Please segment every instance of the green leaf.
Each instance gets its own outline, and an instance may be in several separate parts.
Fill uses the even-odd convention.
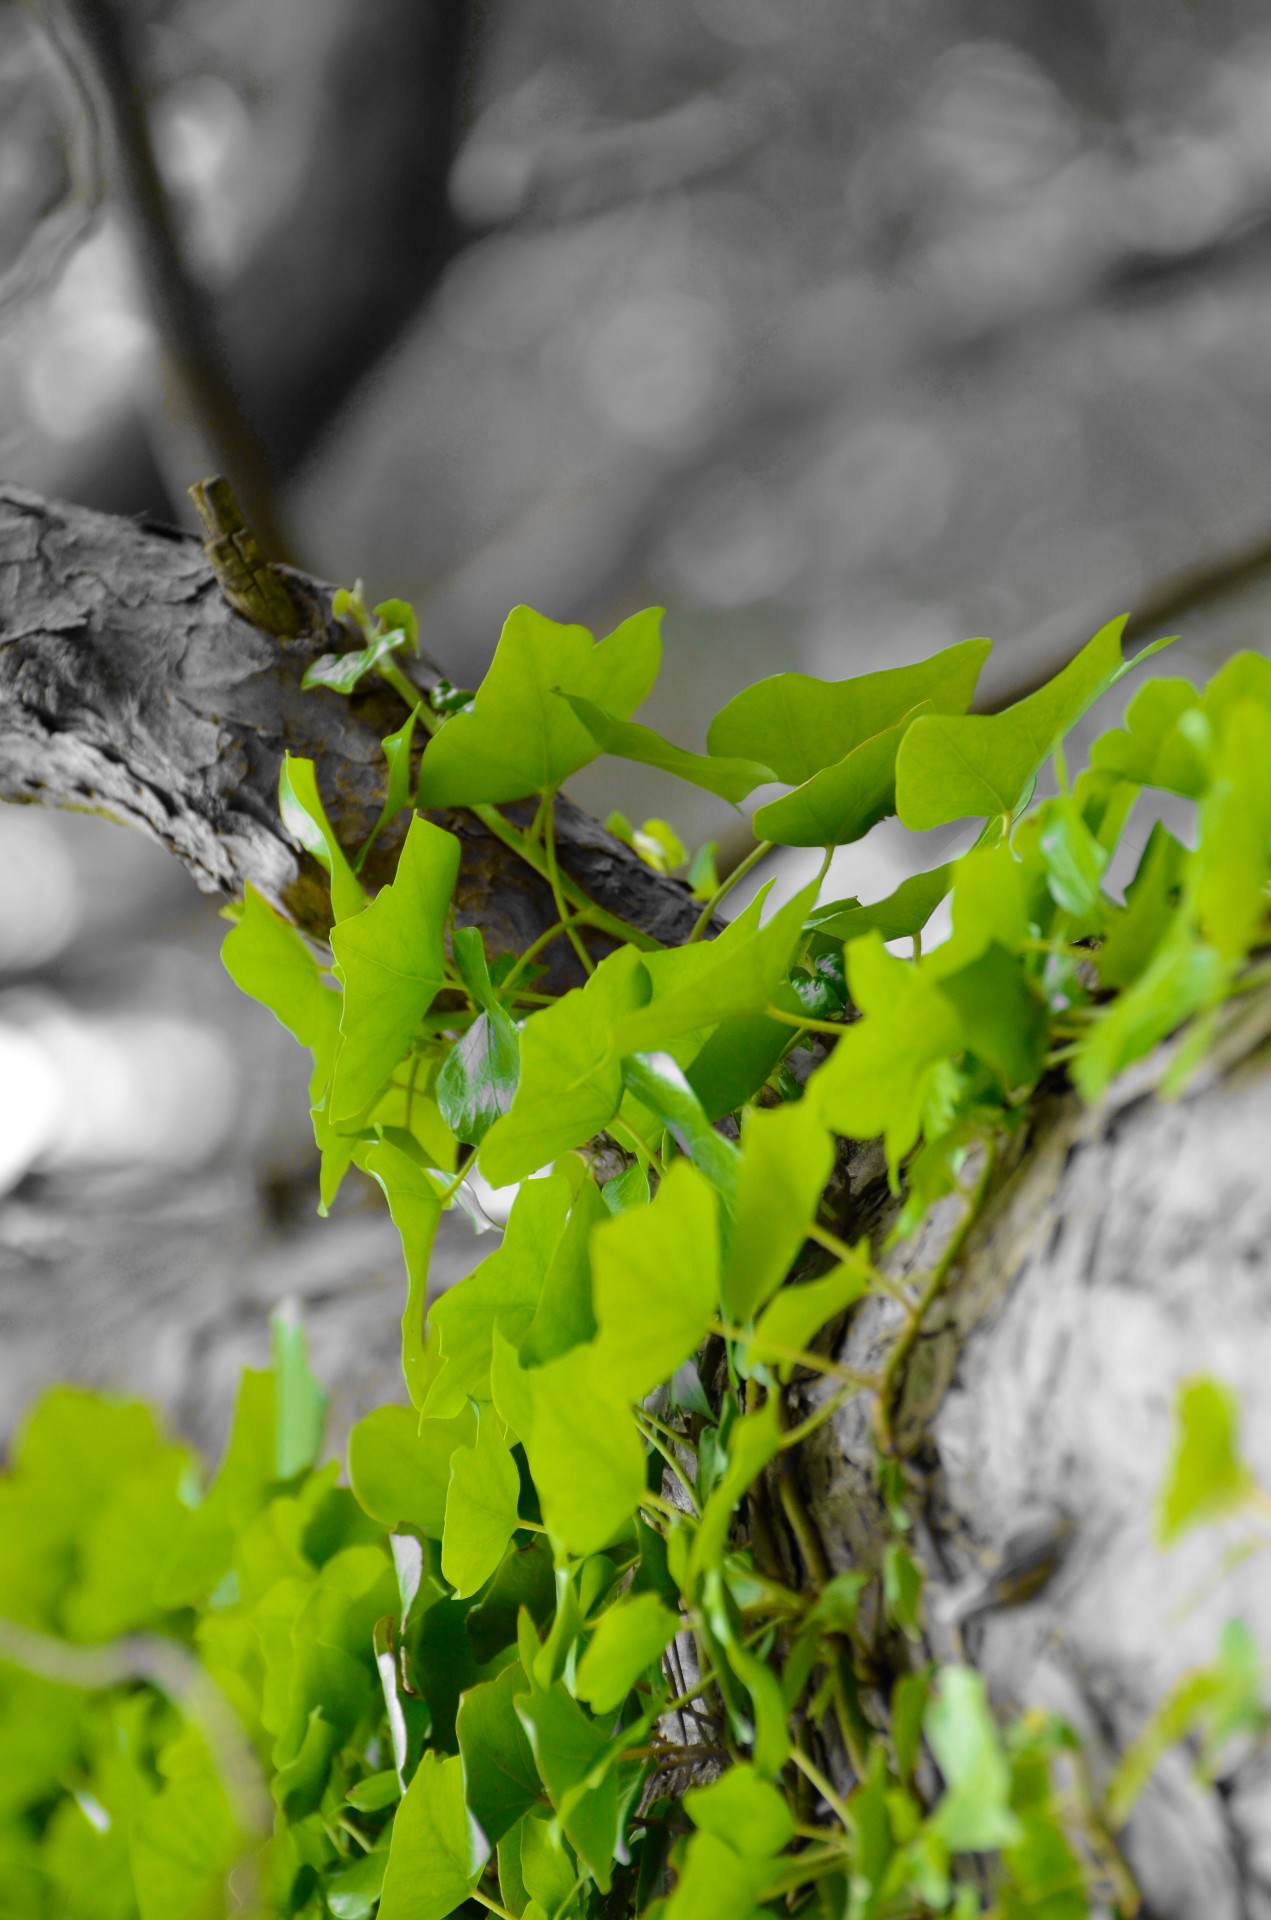
[[[953,717],[937,714],[917,720],[904,737],[897,759],[897,804],[903,824],[915,829],[933,828],[966,816],[1014,815],[1043,764],[1082,714],[1130,668],[1167,643],[1157,642],[1126,663],[1121,652],[1125,616],[1106,625],[1059,674],[1025,699],[997,714]]]
[[[597,1228],[591,1240],[594,1310],[599,1331],[594,1349],[593,1378],[618,1398],[637,1402],[670,1376],[701,1343],[718,1308],[718,1204],[714,1188],[688,1161],[675,1161],[650,1206],[611,1218]]]
[[[1239,1404],[1233,1392],[1223,1382],[1208,1376],[1196,1375],[1181,1383],[1176,1400],[1177,1433],[1173,1455],[1156,1507],[1156,1536],[1162,1545],[1171,1545],[1192,1527],[1227,1516],[1248,1505],[1257,1493],[1256,1477],[1239,1453]]]
[[[1002,1895],[1002,1920],[1088,1920],[1089,1909],[1085,1873],[1058,1820],[1043,1813],[1021,1816],[1021,1838],[1016,1845],[1003,1849],[1003,1865],[1009,1878]]]
[[[988,1702],[982,1676],[967,1666],[947,1666],[940,1670],[938,1687],[925,1716],[925,1730],[947,1788],[931,1819],[931,1827],[951,1852],[980,1852],[1016,1844],[1023,1838],[1020,1822],[1010,1807],[1010,1770]]]
[[[194,1726],[186,1726],[163,1750],[157,1762],[165,1783],[160,1791],[136,1816],[128,1839],[139,1920],[171,1920],[177,1913],[187,1920],[218,1920],[224,1909],[224,1878],[234,1862],[239,1843],[229,1799],[202,1738]]]
[[[716,857],[719,850],[717,842],[712,840],[701,844],[692,857],[685,880],[694,898],[704,905],[712,899],[718,890],[720,882],[716,864]]]
[[[751,1366],[765,1357],[766,1345],[803,1350],[822,1327],[869,1291],[870,1278],[866,1255],[859,1266],[840,1265],[820,1279],[782,1288],[767,1304],[758,1320],[755,1339],[746,1353]],[[778,1358],[772,1363],[781,1380],[789,1381],[795,1363]]]
[[[698,754],[674,745],[649,727],[616,718],[611,712],[587,699],[566,695],[570,706],[598,748],[611,755],[651,766],[713,793],[735,805],[758,786],[772,781],[777,777],[769,767],[752,760]]]
[[[1242,960],[1265,924],[1267,915],[1268,849],[1271,844],[1271,707],[1248,699],[1236,701],[1224,715],[1214,756],[1212,784],[1199,810],[1199,846],[1193,862],[1195,901],[1205,941],[1230,962]]]
[[[358,1162],[382,1189],[402,1245],[408,1281],[407,1299],[401,1323],[403,1373],[414,1405],[423,1405],[433,1370],[425,1350],[424,1331],[427,1279],[432,1247],[442,1209],[437,1180],[421,1163],[416,1153],[392,1138],[358,1150]]]
[[[735,1194],[739,1173],[739,1156],[737,1148],[711,1125],[685,1073],[669,1053],[632,1054],[623,1064],[624,1087],[670,1132],[677,1145],[718,1190],[726,1208]]]
[[[520,1477],[511,1453],[495,1433],[492,1411],[482,1417],[474,1445],[458,1448],[452,1457],[442,1550],[442,1571],[460,1599],[474,1595],[499,1567],[517,1523]]]
[[[727,1439],[728,1466],[707,1501],[690,1551],[690,1571],[697,1577],[719,1562],[742,1497],[780,1449],[781,1434],[775,1401],[769,1399],[764,1406],[734,1422]]]
[[[908,727],[923,713],[932,710],[925,702],[889,728],[869,738],[833,764],[820,770],[793,792],[758,808],[751,823],[757,837],[792,846],[819,847],[848,844],[860,839],[882,819],[895,811],[895,772],[897,752]]]
[[[1149,965],[1176,915],[1188,858],[1187,851],[1161,820],[1155,822],[1133,880],[1127,889],[1125,906],[1119,913],[1114,911],[1108,931],[1095,958],[1101,980],[1109,987],[1125,988],[1133,983]]]
[[[341,1007],[340,995],[325,986],[315,958],[298,931],[278,914],[249,882],[246,888],[241,916],[226,937],[222,947],[222,962],[239,989],[268,1007],[283,1026],[319,1060],[329,1060],[333,1055]]]
[[[840,1134],[863,1140],[883,1134],[889,1162],[893,1170],[917,1139],[936,1070],[962,1048],[961,1023],[952,1004],[923,970],[888,955],[878,932],[854,942],[847,952],[851,993],[863,1016],[840,1037],[828,1062],[814,1075],[805,1098],[814,1099],[824,1122]]]
[[[448,1053],[435,1082],[436,1101],[446,1122],[458,1140],[478,1146],[497,1120],[510,1111],[519,1079],[520,1053],[516,1027],[506,1011],[497,1007],[490,1011],[483,1011]]]
[[[746,1324],[786,1278],[813,1222],[834,1159],[834,1143],[814,1101],[807,1100],[772,1110],[749,1109],[743,1119],[742,1156],[735,1224],[724,1266],[721,1288],[725,1316],[735,1323]]]
[[[407,719],[399,729],[383,737],[381,743],[388,769],[388,775],[385,798],[381,811],[359,854],[356,865],[359,872],[371,848],[385,829],[412,803],[412,753],[414,730],[422,710],[422,703],[413,708]]]
[[[1198,798],[1208,783],[1208,727],[1196,688],[1183,677],[1153,678],[1137,691],[1127,708],[1123,728],[1106,730],[1091,744],[1090,766],[1135,782]]]
[[[365,675],[377,666],[379,662],[407,644],[408,634],[400,629],[392,629],[375,634],[365,647],[340,654],[323,654],[306,669],[301,682],[303,689],[325,688],[344,695],[352,693]]]
[[[548,1530],[574,1555],[601,1551],[624,1528],[643,1495],[645,1451],[636,1429],[608,1380],[598,1384],[593,1372],[594,1346],[582,1346],[539,1368],[516,1374],[529,1408],[518,1408],[514,1423],[524,1445]]]
[[[1230,1619],[1223,1628],[1218,1657],[1212,1665],[1186,1672],[1161,1702],[1121,1758],[1106,1788],[1107,1815],[1113,1832],[1122,1825],[1165,1752],[1200,1727],[1207,1729],[1200,1767],[1201,1778],[1217,1759],[1224,1744],[1236,1733],[1264,1734],[1268,1716],[1262,1704],[1261,1660],[1257,1641],[1242,1621]]]
[[[321,1446],[328,1402],[313,1372],[298,1309],[294,1304],[276,1309],[271,1316],[272,1355],[276,1386],[276,1469],[279,1480],[288,1480],[316,1463]]]
[[[594,1338],[597,1329],[593,1309],[589,1243],[593,1228],[611,1212],[593,1180],[587,1178],[580,1187],[545,1278],[534,1317],[520,1348],[521,1363],[527,1367],[539,1366]],[[647,1177],[637,1168],[645,1182],[644,1197],[648,1198]]]
[[[794,1837],[794,1822],[785,1798],[773,1785],[759,1777],[752,1766],[739,1761],[708,1786],[688,1789],[683,1804],[699,1831],[710,1833],[725,1843],[738,1855],[766,1860],[782,1852]]]
[[[463,1761],[468,1807],[491,1846],[501,1841],[542,1797],[542,1787],[531,1748],[514,1703],[529,1690],[519,1663],[515,1661],[496,1678],[469,1690],[462,1698],[456,1722],[459,1745]]]
[[[564,1231],[571,1198],[569,1183],[560,1174],[525,1182],[513,1204],[502,1244],[469,1275],[442,1295],[431,1309],[429,1326],[443,1361],[424,1402],[427,1414],[443,1417],[458,1413],[469,1399],[489,1399],[492,1339],[496,1329],[516,1347],[527,1334],[536,1314],[546,1276]]]
[[[341,1023],[342,1045],[336,1063],[330,1114],[336,1123],[357,1117],[378,1094],[407,1051],[420,1020],[443,984],[445,971],[443,942],[444,924],[459,865],[460,847],[455,837],[416,815],[411,822],[394,878],[366,909],[333,929],[332,945],[345,989]]]
[[[962,1044],[998,1074],[1006,1091],[1033,1085],[1043,1067],[1047,1041],[1047,1012],[1033,992],[1018,958],[994,941],[970,964],[940,980],[940,991],[955,1010],[962,1029]]]
[[[1038,843],[1045,862],[1047,884],[1052,897],[1063,911],[1079,920],[1086,920],[1100,903],[1102,876],[1108,864],[1109,852],[1098,843],[1071,796],[1061,795],[1047,802],[1039,811]]]
[[[729,1018],[717,1026],[689,1064],[686,1075],[708,1119],[715,1120],[741,1109],[758,1093],[797,1037],[789,1025],[757,1014]],[[798,998],[786,984],[778,984],[771,997],[772,1007],[791,1013],[799,1012]]]
[[[707,734],[711,754],[745,756],[772,767],[778,779],[798,785],[841,760],[863,742],[890,727],[919,704],[929,700],[937,713],[961,714],[969,705],[991,642],[981,639],[963,642],[918,665],[882,671],[839,682],[826,682],[796,672],[774,676],[743,690],[716,715]]]
[[[571,1843],[587,1862],[603,1891],[608,1891],[613,1853],[620,1837],[623,1795],[621,1782],[614,1770],[604,1772],[593,1786],[589,1782],[613,1747],[608,1735],[584,1714],[559,1681],[550,1690],[537,1690],[517,1698],[516,1709],[528,1734],[538,1769]]]
[[[475,1418],[468,1407],[453,1419],[421,1421],[415,1411],[392,1405],[375,1408],[356,1423],[350,1434],[348,1452],[349,1476],[356,1497],[364,1510],[391,1530],[410,1525],[436,1540],[442,1536],[453,1454],[472,1439]]]
[[[388,1857],[388,1847],[380,1845],[328,1879],[323,1888],[323,1893],[334,1920],[369,1920],[381,1895]]]
[[[396,1815],[378,1920],[445,1920],[467,1897],[478,1878],[483,1859],[475,1844],[464,1796],[463,1762],[458,1756],[443,1759],[433,1752],[425,1752]]]
[[[759,918],[767,888],[704,951],[709,961],[696,963],[680,983],[647,1004],[619,1016],[610,1037],[610,1051],[614,1059],[630,1053],[660,1050],[677,1037],[737,1016],[764,1012],[784,978],[806,914],[817,892],[816,884],[802,890],[761,925]],[[670,956],[650,956],[656,962]]]
[[[311,761],[286,753],[280,775],[279,802],[283,824],[291,835],[321,866],[328,876],[334,920],[338,922],[360,913],[366,905],[365,895],[334,833],[318,792],[315,764]]]
[[[771,1871],[768,1860],[740,1854],[711,1832],[698,1832],[691,1837],[674,1890],[659,1920],[763,1920],[758,1905]]]
[[[573,1893],[576,1876],[574,1863],[553,1822],[544,1817],[530,1816],[525,1821],[520,1835],[519,1865],[526,1891],[538,1906],[541,1914],[553,1920]]]
[[[1177,925],[1139,978],[1116,998],[1091,1029],[1087,1040],[1070,1064],[1070,1074],[1087,1103],[1096,1101],[1121,1071],[1149,1053],[1194,1014],[1218,1002],[1225,988],[1229,972],[1221,954],[1192,937],[1185,925]]]
[[[883,1573],[883,1589],[884,1609],[889,1619],[914,1643],[921,1641],[921,1602],[924,1580],[922,1568],[898,1541],[890,1541],[884,1550]]]
[[[650,1187],[648,1175],[639,1162],[635,1162],[621,1174],[606,1182],[601,1192],[605,1207],[612,1214],[619,1214],[650,1203]]]
[[[812,908],[805,925],[816,937],[814,945],[818,950],[830,940],[846,943],[876,929],[885,942],[914,936],[921,932],[953,883],[954,867],[949,863],[909,878],[882,900],[865,906],[854,900],[829,903]]]
[[[613,1050],[612,1037],[624,1018],[647,1001],[651,984],[637,952],[625,947],[604,960],[583,989],[572,990],[550,1006],[531,1016],[522,1030],[520,1079],[510,1112],[493,1126],[480,1147],[480,1167],[493,1186],[502,1186],[523,1178],[590,1138],[614,1117],[623,1094],[620,1060]]]
[[[508,616],[492,663],[469,712],[456,713],[430,742],[422,758],[417,803],[423,807],[501,803],[552,790],[598,755],[591,734],[556,692],[604,701],[609,711],[626,719],[650,691],[660,664],[659,609],[636,614],[598,645],[581,626],[561,626],[523,605]]]
[[[617,1710],[638,1680],[657,1663],[679,1628],[679,1617],[664,1606],[655,1593],[646,1592],[616,1603],[601,1618],[578,1667],[575,1692],[599,1714]]]

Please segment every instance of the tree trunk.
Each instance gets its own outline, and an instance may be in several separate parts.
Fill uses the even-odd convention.
[[[1200,1529],[1166,1555],[1154,1544],[1151,1507],[1166,1464],[1175,1383],[1190,1372],[1211,1371],[1234,1386],[1246,1409],[1246,1453],[1271,1484],[1271,1413],[1258,1390],[1271,1362],[1271,1181],[1271,993],[1243,999],[1187,1096],[1168,1104],[1155,1095],[1163,1055],[1130,1072],[1093,1111],[1061,1088],[1043,1094],[996,1171],[983,1208],[909,1354],[892,1412],[892,1432],[920,1507],[914,1545],[927,1570],[930,1650],[941,1659],[973,1658],[1003,1709],[1050,1706],[1078,1727],[1097,1768],[1110,1766],[1181,1672],[1213,1657],[1223,1619],[1238,1613],[1271,1656],[1271,1601],[1258,1559],[1245,1557],[1218,1583],[1222,1550],[1248,1537],[1242,1524]],[[326,586],[288,575],[312,622],[299,640],[264,635],[229,609],[196,542],[0,488],[0,797],[98,810],[147,831],[179,856],[203,887],[234,895],[250,880],[317,938],[327,930],[324,883],[279,825],[274,796],[284,750],[314,758],[331,815],[351,846],[370,828],[383,796],[379,736],[401,720],[395,696],[375,690],[348,701],[299,689],[304,667],[338,638]],[[1209,1792],[1192,1784],[1187,1756],[1177,1748],[1158,1769],[1125,1834],[1126,1852],[1152,1915],[1205,1920],[1271,1915],[1271,1761],[1252,1751]],[[871,1403],[858,1395],[799,1452],[810,1531],[802,1549],[833,1567],[878,1566],[890,1527],[877,1488]],[[696,908],[682,887],[655,874],[577,809],[562,809],[561,862],[604,907],[669,942],[685,938]],[[526,942],[556,918],[548,891],[471,815],[444,815],[463,841],[460,912],[497,946]],[[850,1149],[843,1231],[883,1243],[893,1210],[877,1148]],[[870,1369],[896,1338],[898,1308],[873,1297],[852,1318],[841,1357]],[[897,1276],[927,1265],[958,1224],[951,1201],[883,1262]],[[1034,1566],[1033,1597],[1009,1605],[992,1583],[1000,1560]],[[917,1660],[879,1637],[884,1659]],[[793,1389],[811,1407],[825,1383]],[[203,1340],[191,1343],[189,1365],[206,1363]]]

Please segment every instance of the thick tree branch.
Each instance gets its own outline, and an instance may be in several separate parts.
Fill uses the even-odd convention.
[[[315,937],[330,927],[325,880],[281,828],[276,785],[284,751],[313,759],[332,821],[351,850],[367,836],[383,802],[385,769],[379,741],[403,719],[399,697],[381,684],[352,699],[300,688],[304,670],[320,653],[349,644],[330,612],[332,588],[294,572],[286,576],[311,618],[301,637],[287,639],[260,632],[230,609],[198,542],[180,533],[111,518],[0,486],[0,798],[95,811],[142,829],[178,855],[204,889],[237,897],[249,880]],[[556,819],[561,866],[604,908],[666,942],[684,940],[698,911],[686,888],[657,874],[580,810],[562,802]],[[523,947],[557,919],[549,887],[470,814],[448,811],[433,816],[460,836],[465,849],[457,898],[461,921],[482,926],[493,951]],[[367,870],[372,884],[386,876],[395,841],[390,834]],[[437,672],[420,663],[421,685]],[[566,978],[568,948],[555,964]]]

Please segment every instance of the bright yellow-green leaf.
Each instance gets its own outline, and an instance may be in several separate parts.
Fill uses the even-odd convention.
[[[697,1169],[683,1159],[675,1161],[650,1205],[611,1218],[595,1229],[591,1244],[594,1309],[598,1329],[592,1375],[619,1399],[639,1401],[697,1349],[719,1307],[718,1203],[715,1190]]]
[[[340,995],[326,987],[313,953],[296,929],[270,906],[250,883],[246,888],[242,913],[222,945],[222,959],[228,973],[242,991],[264,1004],[291,1033],[319,1059],[329,1060],[334,1048],[341,1007]]]
[[[375,1098],[406,1053],[421,1018],[444,982],[444,924],[459,865],[460,845],[454,836],[417,816],[412,819],[393,880],[367,908],[333,929],[332,944],[344,986],[340,1051],[337,1057],[331,1101],[331,1117],[336,1123],[357,1117]]]
[[[280,811],[285,827],[307,852],[318,861],[329,877],[333,917],[338,922],[361,912],[366,905],[366,897],[334,833],[318,792],[315,766],[311,760],[295,757],[288,753],[284,757],[279,786]]]
[[[1194,860],[1195,902],[1204,939],[1230,962],[1242,959],[1266,921],[1268,908],[1268,855],[1271,848],[1271,707],[1245,698],[1234,703],[1222,716],[1213,762],[1211,787],[1200,805],[1200,843]]]
[[[743,1121],[742,1156],[735,1224],[723,1270],[721,1291],[726,1317],[744,1325],[784,1281],[813,1221],[833,1160],[833,1143],[816,1101],[806,1100],[772,1110],[749,1109]]]
[[[1235,1395],[1222,1381],[1199,1374],[1181,1383],[1176,1402],[1177,1433],[1174,1450],[1156,1509],[1156,1534],[1162,1545],[1170,1545],[1193,1526],[1227,1516],[1248,1504],[1257,1491],[1257,1481],[1239,1451],[1239,1406]]]
[[[616,1603],[602,1616],[580,1662],[575,1685],[576,1694],[600,1714],[618,1709],[636,1682],[657,1662],[679,1628],[679,1617],[664,1606],[656,1594],[647,1591]]]
[[[613,1118],[623,1094],[620,1060],[613,1050],[613,1034],[625,1016],[649,999],[650,981],[637,952],[627,946],[603,961],[584,988],[574,990],[528,1019],[520,1036],[520,1079],[510,1111],[491,1128],[480,1147],[480,1168],[495,1187],[522,1179],[588,1139]]]
[[[940,1671],[937,1689],[925,1715],[925,1730],[947,1788],[932,1817],[932,1827],[951,1852],[981,1852],[1016,1843],[1021,1837],[1020,1822],[1010,1806],[1010,1769],[988,1702],[982,1676],[967,1666],[947,1666]]]
[[[759,1409],[735,1422],[728,1435],[728,1464],[704,1508],[701,1523],[691,1545],[690,1569],[697,1576],[719,1561],[742,1496],[779,1450],[781,1435],[775,1402],[770,1399]]]
[[[408,1282],[407,1298],[401,1322],[403,1374],[414,1405],[422,1405],[434,1372],[425,1349],[424,1331],[427,1277],[432,1247],[442,1210],[438,1180],[422,1163],[413,1142],[399,1143],[397,1139],[386,1139],[358,1149],[358,1162],[382,1189],[401,1241]]]
[[[452,1457],[442,1550],[442,1571],[460,1599],[473,1595],[489,1579],[501,1562],[517,1523],[520,1477],[507,1446],[497,1435],[492,1413],[487,1411],[480,1424],[474,1445],[458,1448]]]
[[[685,1808],[699,1830],[713,1834],[742,1856],[768,1858],[781,1853],[794,1836],[794,1822],[786,1800],[774,1786],[759,1777],[748,1763],[736,1762],[708,1786],[689,1789],[684,1798]]]
[[[477,1848],[465,1800],[462,1759],[458,1755],[444,1759],[432,1751],[425,1752],[396,1813],[378,1920],[445,1920],[467,1897],[479,1875],[486,1850]]]
[[[898,748],[909,725],[924,712],[932,711],[926,702],[896,724],[862,742],[841,759],[813,774],[804,784],[791,793],[758,808],[751,823],[757,837],[797,847],[824,847],[854,843],[895,809],[895,770]]]
[[[920,703],[929,700],[937,713],[960,714],[969,706],[981,668],[992,644],[986,639],[965,641],[917,665],[885,670],[833,683],[796,673],[775,675],[743,690],[714,719],[707,735],[711,754],[745,756],[772,767],[778,779],[800,785],[822,769],[838,763],[857,746],[893,725]]]
[[[822,1327],[869,1291],[871,1280],[865,1254],[860,1265],[841,1265],[819,1279],[780,1289],[760,1314],[754,1343],[746,1350],[750,1363],[765,1359],[767,1347],[802,1350]],[[783,1380],[789,1380],[794,1363],[778,1355],[774,1360],[775,1369]]]
[[[995,715],[929,716],[917,720],[902,740],[896,767],[897,810],[903,822],[915,830],[935,827],[966,816],[1013,815],[1026,796],[1037,773],[1062,738],[1093,702],[1130,668],[1121,653],[1124,616],[1106,625],[1059,674],[1025,699]],[[1161,642],[1135,656],[1137,662],[1165,642]]]
[[[599,749],[614,756],[651,766],[707,790],[736,805],[756,787],[772,781],[776,777],[770,767],[751,760],[695,753],[670,743],[650,727],[615,718],[614,714],[591,700],[566,695],[569,705]]]
[[[465,1692],[455,1722],[464,1769],[468,1806],[489,1843],[500,1843],[530,1809],[542,1802],[543,1790],[526,1733],[515,1709],[516,1697],[530,1690],[518,1662],[513,1662],[501,1675]]]
[[[645,1452],[632,1418],[610,1382],[598,1383],[593,1372],[594,1347],[580,1346],[542,1367],[515,1374],[514,1422],[526,1451],[548,1529],[573,1555],[598,1552],[612,1541],[638,1507],[644,1488]]]
[[[475,1416],[469,1407],[450,1420],[423,1419],[411,1409],[389,1405],[375,1408],[355,1424],[350,1435],[348,1453],[349,1473],[354,1492],[364,1510],[391,1530],[411,1525],[434,1539],[440,1539],[444,1523],[452,1457],[475,1436]]]
[[[609,712],[626,719],[652,687],[660,664],[659,609],[632,616],[600,644],[581,626],[560,625],[524,605],[508,615],[493,661],[469,711],[455,714],[429,743],[422,759],[417,799],[421,807],[507,802],[553,789],[596,756],[600,749],[560,692],[602,703]]]

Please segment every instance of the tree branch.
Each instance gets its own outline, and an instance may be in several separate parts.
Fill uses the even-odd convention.
[[[313,759],[329,816],[351,850],[368,835],[384,800],[385,768],[379,740],[403,719],[399,697],[380,683],[350,699],[301,688],[302,674],[319,653],[347,646],[348,636],[330,615],[332,588],[290,569],[285,576],[310,620],[295,639],[264,634],[231,610],[196,539],[40,499],[16,488],[0,486],[0,799],[94,811],[146,831],[183,861],[203,889],[236,897],[249,881],[316,938],[330,930],[325,877],[284,831],[277,812],[277,780],[284,752]],[[604,908],[670,944],[687,938],[698,909],[684,885],[656,873],[582,811],[563,801],[556,815],[560,866]],[[459,835],[464,853],[456,898],[460,923],[480,925],[493,951],[522,950],[558,918],[549,886],[469,813],[446,810],[430,816]],[[372,886],[388,876],[401,827],[380,842],[366,868]],[[549,951],[561,985],[574,977],[569,950],[559,941]],[[416,678],[426,686],[438,670],[420,662]]]

